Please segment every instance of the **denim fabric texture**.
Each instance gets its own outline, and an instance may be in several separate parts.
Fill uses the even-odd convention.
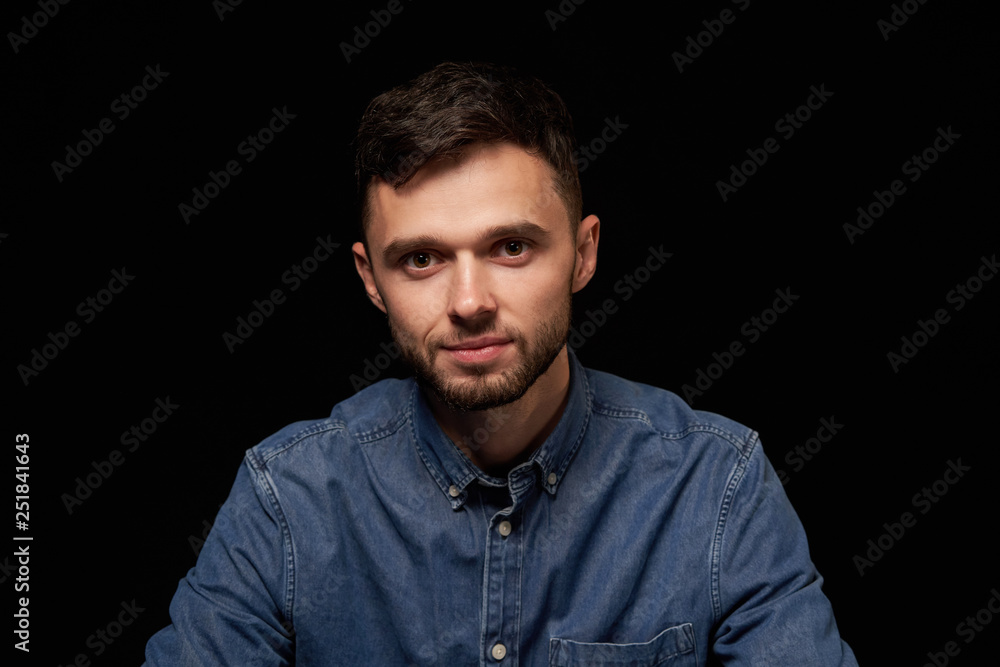
[[[145,656],[149,667],[200,665],[518,665],[535,667],[688,665],[832,666],[857,664],[851,649],[843,642],[808,549],[805,532],[753,430],[720,416],[692,409],[674,393],[583,368],[570,349],[570,389],[566,408],[555,430],[528,460],[500,479],[481,472],[440,429],[414,380],[383,380],[335,406],[329,418],[292,424],[250,449],[194,567],[180,583],[170,607],[172,624],[150,639]],[[472,441],[488,447],[487,430]]]

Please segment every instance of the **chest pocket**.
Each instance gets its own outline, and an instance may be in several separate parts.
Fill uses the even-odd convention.
[[[651,640],[644,643],[617,644],[605,643],[587,643],[551,637],[549,648],[549,667],[697,667],[697,661],[693,627],[689,622],[664,630]]]

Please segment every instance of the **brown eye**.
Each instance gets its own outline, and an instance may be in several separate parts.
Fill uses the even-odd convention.
[[[427,268],[431,262],[431,256],[426,253],[416,253],[410,257],[412,265],[413,266],[420,269]]]
[[[504,246],[508,256],[515,256],[520,255],[523,251],[524,246],[522,242],[518,241],[509,241]]]

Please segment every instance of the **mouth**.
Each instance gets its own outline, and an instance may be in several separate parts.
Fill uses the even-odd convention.
[[[453,360],[465,363],[481,363],[491,361],[496,358],[513,345],[513,340],[499,337],[480,337],[442,348]]]

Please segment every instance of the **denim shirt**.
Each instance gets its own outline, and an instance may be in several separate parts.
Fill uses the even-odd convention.
[[[570,350],[570,387],[566,408],[553,432],[528,460],[500,479],[480,471],[440,429],[414,380],[383,380],[337,405],[328,419],[292,424],[250,449],[193,569],[182,580],[170,606],[172,623],[148,641],[145,664],[160,667],[183,665],[428,665],[541,666],[857,665],[851,649],[841,640],[820,576],[811,562],[804,530],[762,448],[756,432],[718,415],[692,410],[674,393],[583,368]],[[471,446],[488,445],[489,431],[504,428],[502,415],[468,438]]]

